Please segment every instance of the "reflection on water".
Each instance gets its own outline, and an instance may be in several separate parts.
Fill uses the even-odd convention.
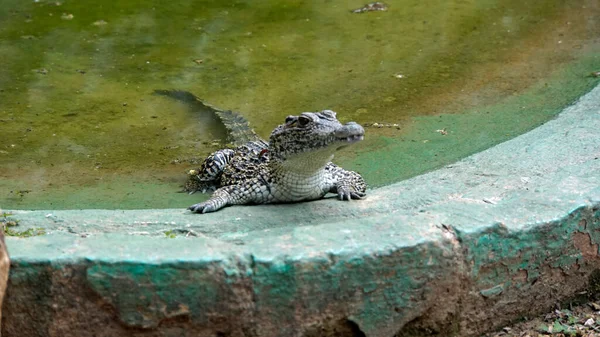
[[[367,128],[367,141],[337,156],[346,168],[361,171],[369,183],[378,186],[429,170],[514,136],[543,123],[599,81],[589,73],[600,70],[600,3],[591,0],[537,1],[448,0],[428,1],[407,0],[387,1],[388,10],[355,14],[350,11],[365,6],[364,1],[292,1],[284,0],[223,2],[215,1],[33,1],[3,0],[0,6],[0,141],[0,206],[4,208],[117,208],[184,207],[202,197],[175,193],[184,179],[191,158],[200,158],[223,144],[225,130],[214,116],[201,113],[184,104],[153,95],[154,89],[178,89],[191,91],[217,107],[242,111],[259,134],[265,136],[289,114],[330,108],[344,121],[399,124],[401,128]]]

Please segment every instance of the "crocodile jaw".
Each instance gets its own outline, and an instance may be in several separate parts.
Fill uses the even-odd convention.
[[[348,145],[353,144],[360,141],[364,139],[364,128],[358,124],[354,122],[349,122],[335,132],[335,137],[337,138],[337,142],[342,144],[335,149],[337,150],[343,148]]]
[[[304,146],[297,149],[294,153],[288,154],[283,158],[273,158],[270,163],[275,170],[284,169],[284,172],[293,172],[297,174],[310,176],[321,170],[329,163],[333,160],[335,151],[360,141],[364,139],[364,129],[357,123],[351,122],[344,125],[339,124],[338,128],[334,129],[328,134],[321,134],[321,136],[314,139],[312,143],[304,144]]]

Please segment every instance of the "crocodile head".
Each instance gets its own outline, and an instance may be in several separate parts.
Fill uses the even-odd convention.
[[[285,162],[288,168],[294,170],[318,170],[330,162],[336,151],[346,146],[362,140],[364,136],[364,128],[353,121],[343,125],[337,120],[335,111],[325,110],[317,113],[305,112],[298,116],[288,116],[283,124],[278,126],[271,134],[269,144],[269,154],[272,161],[281,163]]]

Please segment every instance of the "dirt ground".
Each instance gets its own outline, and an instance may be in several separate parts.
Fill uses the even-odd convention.
[[[486,334],[482,337],[576,337],[600,337],[600,302],[590,302],[583,305],[557,309],[547,314],[530,319],[525,320],[503,328],[502,330]]]

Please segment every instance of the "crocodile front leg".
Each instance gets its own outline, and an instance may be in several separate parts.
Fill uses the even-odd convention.
[[[260,203],[267,201],[269,197],[270,191],[269,187],[261,180],[255,178],[243,184],[231,185],[220,188],[215,191],[209,200],[188,207],[188,209],[196,213],[206,213],[216,211],[226,206],[233,205]]]
[[[325,169],[330,176],[329,181],[333,182],[329,192],[337,194],[340,200],[362,199],[366,194],[367,185],[361,175],[353,171],[348,171],[330,162]]]

